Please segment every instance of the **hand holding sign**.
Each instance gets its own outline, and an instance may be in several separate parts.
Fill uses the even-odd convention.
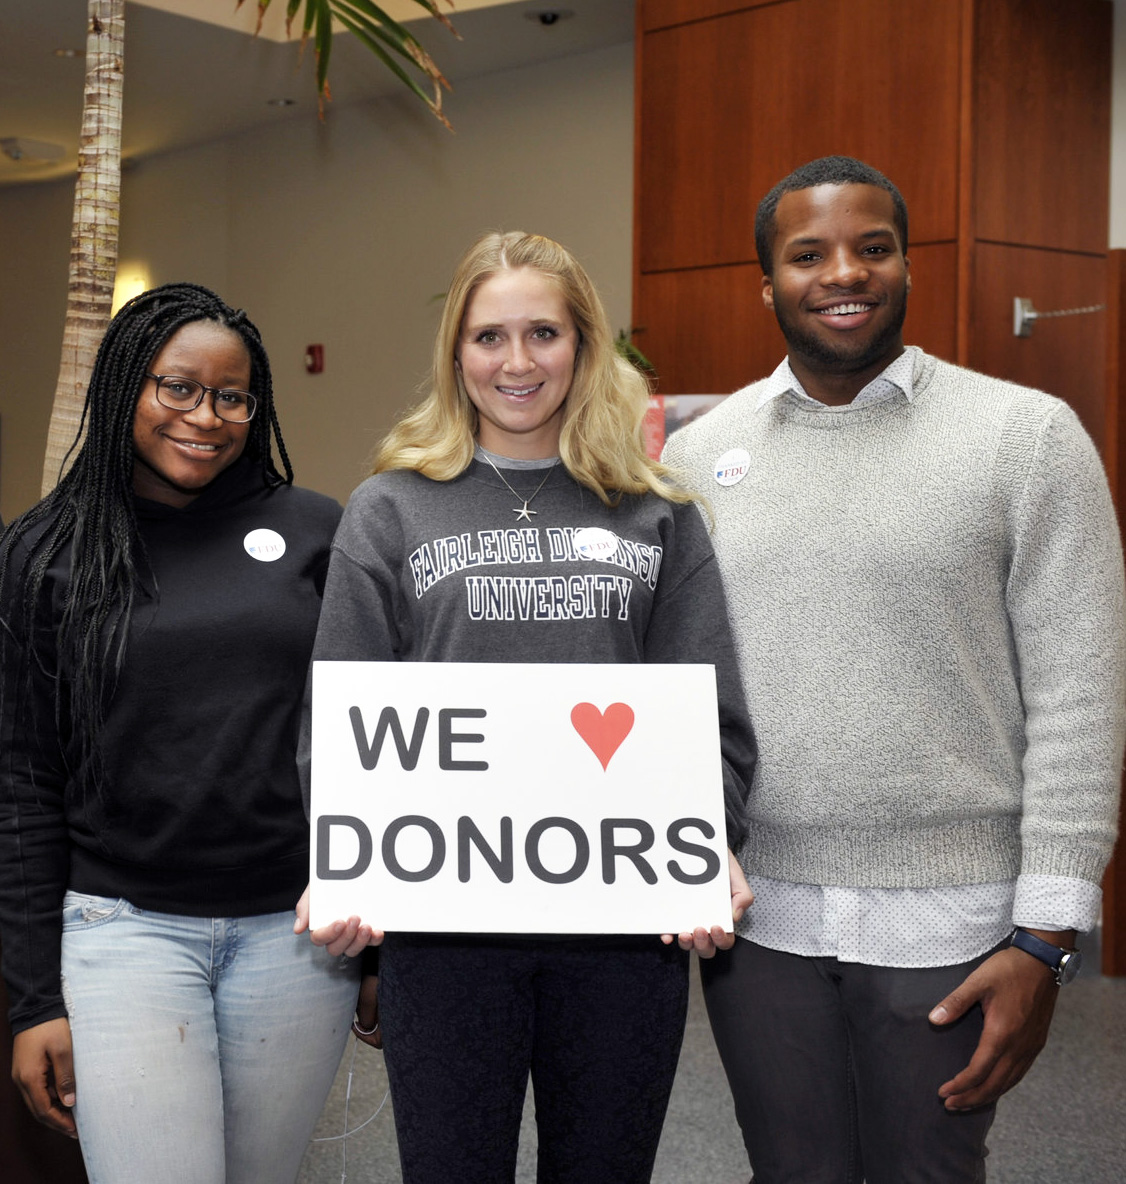
[[[710,931],[699,926],[693,931],[679,934],[677,940],[681,949],[695,951],[700,958],[712,958],[718,949],[729,949],[734,945],[735,937],[734,931],[713,925]],[[747,882],[742,868],[734,854],[728,849],[728,863],[731,898],[732,920],[737,923],[753,903],[754,896]],[[673,934],[662,934],[662,941],[668,946],[674,939]]]
[[[310,931],[310,911],[309,906],[310,888],[307,884],[295,908],[294,934],[299,935],[307,931],[314,945],[325,947],[330,955],[337,957],[341,956],[356,957],[368,946],[381,944],[385,935],[382,931],[374,931],[357,916],[337,920]]]

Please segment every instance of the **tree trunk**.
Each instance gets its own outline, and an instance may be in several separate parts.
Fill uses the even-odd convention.
[[[88,29],[84,104],[71,242],[67,309],[59,376],[51,416],[41,490],[45,496],[63,475],[64,460],[78,433],[88,383],[97,349],[110,319],[118,246],[125,0],[88,0]]]

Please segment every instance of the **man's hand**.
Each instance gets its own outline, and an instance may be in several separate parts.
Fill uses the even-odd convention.
[[[929,1015],[930,1023],[941,1026],[957,1019],[979,1003],[984,1014],[984,1026],[977,1048],[965,1069],[938,1088],[947,1110],[956,1111],[991,1104],[1021,1080],[1046,1042],[1058,991],[1051,968],[1020,949],[1004,948],[987,959],[935,1008]],[[1030,931],[1053,944],[1063,946],[1073,945],[1074,932]]]
[[[13,1040],[12,1079],[33,1115],[43,1124],[72,1138],[77,1138],[75,1123],[70,1111],[75,1102],[75,1085],[73,1069],[71,1036],[68,1019],[59,1018],[36,1025],[17,1034]]]

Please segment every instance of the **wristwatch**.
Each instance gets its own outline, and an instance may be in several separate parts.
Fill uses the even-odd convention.
[[[1065,949],[1050,943],[1021,928],[1016,928],[1012,936],[1011,944],[1045,963],[1052,971],[1058,986],[1062,986],[1072,981],[1080,970],[1082,960],[1080,951],[1073,949]]]

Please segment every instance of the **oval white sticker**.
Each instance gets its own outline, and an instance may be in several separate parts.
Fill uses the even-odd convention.
[[[257,560],[264,562],[274,562],[285,554],[286,547],[285,539],[278,533],[270,528],[258,528],[249,532],[244,539],[244,547],[248,555]]]
[[[713,468],[716,482],[722,486],[732,486],[741,481],[748,474],[750,458],[749,454],[745,449],[737,448],[726,452],[717,459]]]
[[[605,559],[614,554],[618,548],[619,540],[614,533],[603,528],[589,527],[576,531],[573,537],[573,544],[580,557],[585,560]]]

